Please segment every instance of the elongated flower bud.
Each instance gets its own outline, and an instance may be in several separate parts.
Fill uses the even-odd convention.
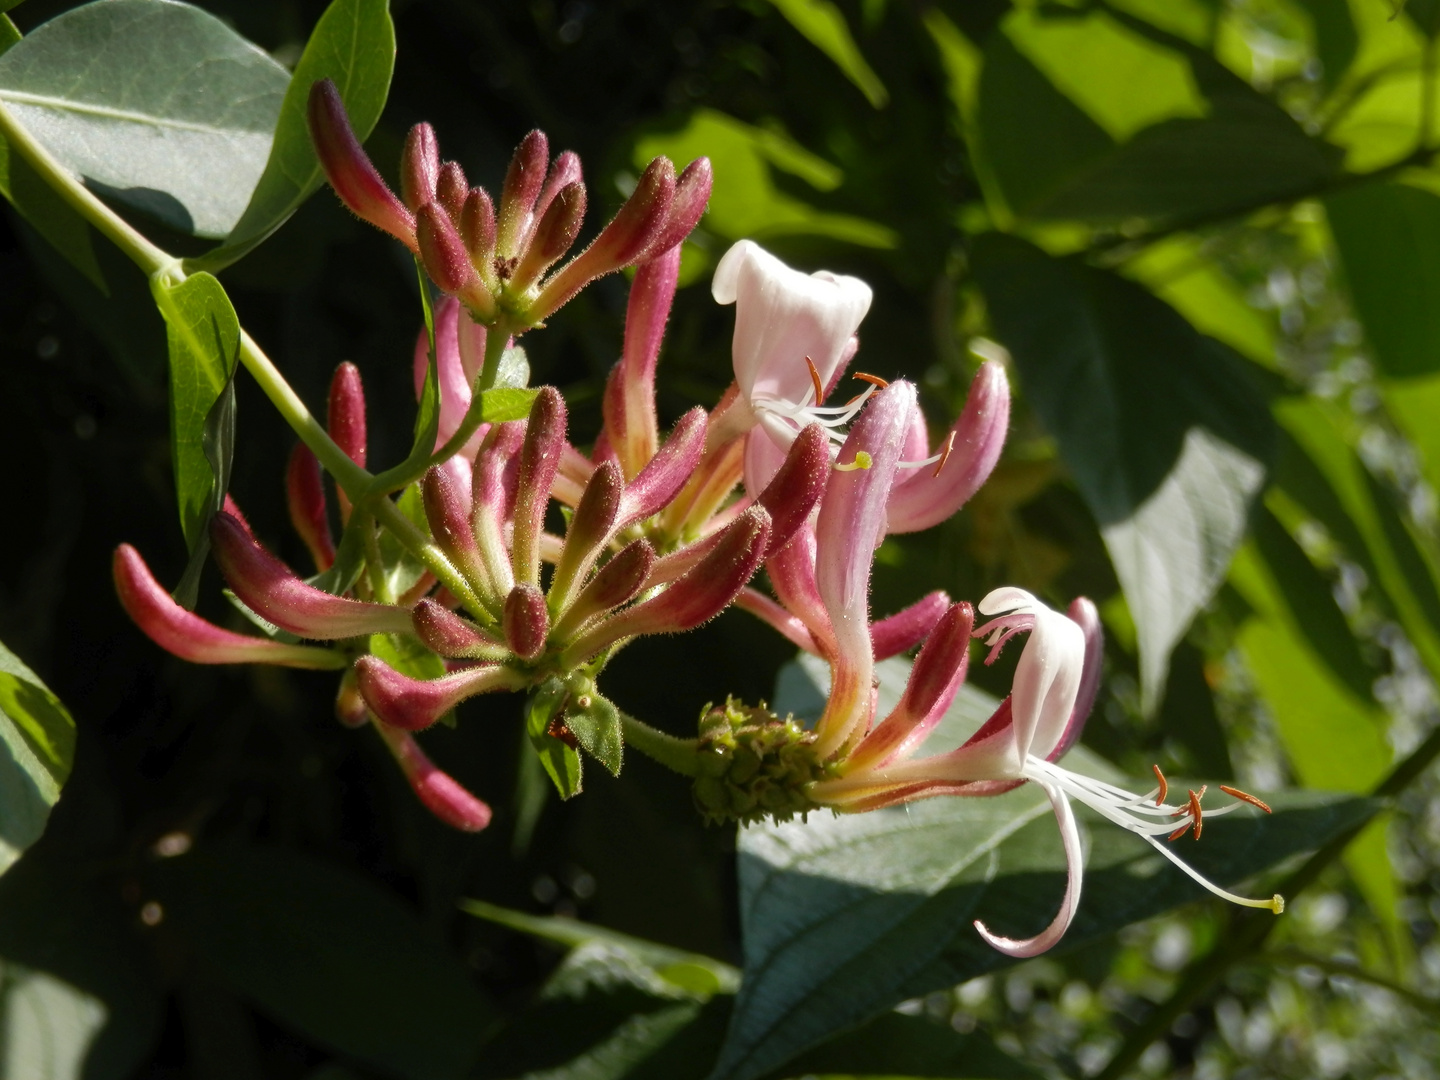
[[[211,520],[211,540],[216,561],[235,594],[250,608],[275,625],[303,637],[324,640],[410,630],[409,611],[396,606],[368,603],[336,596],[309,585],[257,543],[234,518],[222,511]]]
[[[360,372],[354,364],[347,361],[337,366],[329,388],[327,416],[327,429],[331,437],[358,466],[365,467],[367,459],[367,428],[365,396]]]
[[[340,95],[333,82],[326,78],[312,85],[309,96],[307,114],[308,126],[318,159],[331,185],[343,203],[356,215],[405,243],[413,251],[417,250],[414,220],[410,212],[390,190],[372,164],[353,132]]]
[[[581,631],[594,618],[629,601],[643,588],[658,558],[650,542],[642,538],[631,543],[614,556],[597,572],[555,625],[551,636],[558,642],[563,643]]]
[[[472,530],[485,567],[499,596],[507,595],[514,583],[510,552],[506,546],[505,532],[514,510],[518,472],[518,456],[525,438],[526,422],[513,421],[493,426],[486,436],[476,457],[472,490]]]
[[[462,490],[451,472],[442,466],[432,466],[422,480],[422,495],[426,516],[436,543],[457,566],[481,595],[493,595],[493,586],[486,574],[471,526],[470,492]]]
[[[512,258],[519,254],[520,246],[530,229],[535,205],[545,179],[548,155],[548,141],[542,131],[532,129],[517,147],[508,168],[501,194],[497,251],[501,257]]]
[[[430,277],[442,291],[455,296],[465,296],[478,282],[478,277],[457,229],[444,209],[433,201],[421,207],[416,214],[416,233],[421,261]]]
[[[651,162],[639,179],[635,190],[615,217],[586,249],[550,278],[527,314],[532,324],[542,321],[578,293],[588,282],[640,259],[666,224],[675,190],[674,165],[662,157]]]
[[[545,513],[565,442],[566,426],[565,402],[557,390],[549,386],[541,388],[533,402],[520,455],[514,522],[512,561],[515,580],[539,584],[539,545]]]
[[[758,497],[758,501],[771,514],[772,524],[767,559],[788,544],[810,515],[824,493],[830,472],[829,441],[820,424],[811,424],[801,431],[792,444],[780,468]]]
[[[326,500],[319,461],[304,443],[297,443],[290,455],[286,475],[287,505],[292,525],[306,545],[319,571],[327,570],[334,562],[335,550],[327,516]]]
[[[590,569],[617,529],[626,491],[619,465],[613,461],[604,461],[594,472],[585,488],[567,531],[563,550],[554,572],[549,591],[550,610],[557,615],[565,610],[573,594],[583,582]]]
[[[618,527],[622,529],[650,517],[666,507],[681,491],[694,473],[703,455],[707,417],[703,408],[697,406],[679,417],[670,436],[651,460],[625,489],[625,498]]]
[[[526,660],[533,660],[543,652],[549,630],[549,618],[544,595],[537,586],[523,582],[514,586],[505,602],[503,612],[503,627],[507,643],[516,655]]]
[[[461,219],[464,205],[468,197],[470,188],[463,169],[457,162],[449,161],[442,165],[439,172],[436,189],[436,200],[444,208],[451,219],[457,226]]]
[[[434,199],[440,167],[438,145],[433,128],[429,123],[422,122],[413,126],[408,133],[402,153],[400,175],[402,200],[412,213]]]
[[[565,650],[561,663],[571,668],[624,638],[645,634],[682,632],[703,624],[730,604],[759,567],[770,533],[769,516],[762,507],[752,506],[724,531],[721,540],[703,561],[666,588],[664,592],[600,623]]]
[[[419,680],[403,675],[372,654],[356,659],[355,669],[360,690],[370,708],[386,723],[408,731],[423,730],[465,699],[489,691],[521,688],[525,679],[504,666],[478,665],[432,680]]]
[[[638,266],[628,299],[622,358],[610,374],[603,402],[604,432],[621,465],[628,482],[653,458],[659,445],[654,386],[659,351],[678,280],[680,253],[678,246]]]
[[[328,649],[283,643],[236,633],[220,628],[180,606],[157,582],[136,549],[126,543],[116,549],[113,561],[113,576],[120,602],[129,616],[146,635],[167,651],[187,661],[203,664],[266,663],[309,669],[336,669],[346,665],[344,654]]]
[[[556,261],[569,251],[580,231],[586,208],[586,190],[583,183],[575,182],[564,188],[553,201],[534,230],[532,238],[518,266],[511,277],[511,287],[517,290],[526,289],[534,282]]]
[[[877,661],[896,655],[913,647],[927,636],[950,606],[950,599],[944,591],[934,591],[897,613],[871,624],[870,631],[873,652]]]
[[[559,193],[569,185],[583,180],[580,158],[573,152],[567,150],[558,155],[551,164],[541,191],[533,209],[533,217],[537,220],[542,219]]]
[[[494,288],[496,283],[494,268],[497,226],[495,210],[490,196],[484,188],[476,187],[467,196],[461,213],[459,225],[461,236],[472,261],[490,288]]]
[[[665,224],[647,248],[649,257],[654,258],[679,245],[694,229],[706,210],[713,186],[713,171],[709,158],[701,157],[692,162],[681,173],[676,181],[674,195]]]
[[[433,599],[424,598],[417,603],[411,614],[415,634],[428,647],[441,656],[454,659],[470,659],[497,662],[507,657],[510,651],[504,643],[492,637],[467,620],[451,611]]]
[[[380,723],[376,727],[419,800],[439,819],[460,830],[470,832],[482,831],[490,822],[492,815],[490,807],[469,792],[450,776],[437,768],[409,734]]]

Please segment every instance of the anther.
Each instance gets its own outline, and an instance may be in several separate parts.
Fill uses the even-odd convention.
[[[822,405],[824,396],[822,380],[818,371],[811,357],[807,355],[805,359],[813,385],[815,396],[815,405]]]
[[[861,372],[856,372],[852,374],[853,378],[870,383],[878,388],[883,389],[889,386],[889,381],[872,374]]]
[[[1198,794],[1194,789],[1189,790],[1189,810],[1193,817],[1194,831],[1194,838],[1198,841],[1201,835],[1202,825],[1202,816],[1201,799],[1206,789],[1203,785],[1201,790]]]
[[[1159,787],[1158,793],[1155,801],[1157,806],[1163,805],[1166,799],[1168,792],[1168,783],[1158,764],[1152,764],[1152,768],[1157,779]]]
[[[955,432],[951,430],[943,449],[939,455],[939,460],[931,477],[938,477],[943,469],[947,461],[953,450],[956,436]]]
[[[1220,784],[1220,790],[1226,794],[1259,808],[1268,814],[1272,812],[1271,807],[1260,799],[1248,793],[1235,788]]]
[[[1191,824],[1187,821],[1184,825],[1169,835],[1168,840],[1172,842],[1181,837],[1191,828]]]

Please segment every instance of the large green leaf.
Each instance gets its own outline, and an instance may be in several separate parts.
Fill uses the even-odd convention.
[[[62,703],[25,664],[0,643],[0,874],[9,869],[22,852],[38,839],[70,773],[75,749],[75,724]]]
[[[170,374],[171,451],[182,528],[191,550],[201,543],[211,514],[215,511],[216,494],[225,478],[214,470],[207,455],[206,429],[224,418],[211,416],[236,367],[240,342],[240,323],[220,281],[207,273],[199,273],[174,286],[161,277],[152,282],[152,293],[166,323]]]
[[[803,1048],[886,1010],[898,1001],[952,985],[1017,962],[988,948],[969,924],[979,917],[1001,934],[1033,934],[1050,921],[1065,889],[1065,861],[1047,800],[1032,784],[989,799],[936,799],[856,816],[812,816],[808,823],[752,827],[739,834],[744,978],[715,1080],[745,1080],[762,1075]],[[1316,846],[1374,813],[1372,802],[1352,796],[1289,792],[1267,797],[1275,811],[1269,818],[1246,812],[1207,824],[1203,843],[1185,847],[1183,856],[1211,879],[1230,886]],[[1083,899],[1061,948],[1073,947],[1206,895],[1139,838],[1081,810],[1081,825],[1090,835]],[[944,750],[973,730],[997,703],[978,691],[965,688],[933,739]],[[908,665],[888,662],[880,670],[882,693],[897,694]],[[1106,771],[1092,755],[1073,750],[1065,765],[1086,772]],[[792,707],[781,692],[775,706],[784,712]],[[813,679],[824,674],[812,664],[805,668]]]
[[[10,1080],[80,1080],[88,1048],[107,1019],[104,1004],[80,990],[44,972],[0,961],[0,1047],[5,1048],[0,1064],[0,1075]]]
[[[1071,218],[1114,223],[1136,218],[1188,220],[1243,210],[1314,190],[1337,174],[1341,152],[1309,136],[1289,114],[1192,45],[1154,30],[1146,22],[1115,12],[1094,12],[1079,18],[1069,10],[1036,8],[1013,13],[987,43],[978,96],[978,145],[1010,212],[1020,217]]]
[[[4,138],[0,135],[0,192],[43,237],[103,293],[108,293],[106,281],[97,260],[91,227]]]
[[[888,104],[889,95],[883,83],[867,62],[854,40],[842,11],[829,0],[770,0],[789,23],[835,63],[850,81],[861,91],[872,106],[878,109]]]
[[[172,924],[215,976],[276,1019],[321,1043],[399,1077],[430,1080],[465,1076],[478,1059],[480,1045],[494,1016],[491,1006],[472,983],[463,964],[425,930],[404,903],[370,882],[315,860],[285,850],[231,845],[201,850],[154,867],[152,885]]]
[[[1325,206],[1352,300],[1378,364],[1385,373],[1396,377],[1440,371],[1440,306],[1433,301],[1440,292],[1440,195],[1404,184],[1374,184],[1353,188],[1326,198]]]
[[[1197,612],[1210,599],[1244,533],[1250,502],[1263,486],[1275,428],[1241,361],[1225,346],[1196,332],[1181,316],[1136,284],[1073,260],[1056,259],[1017,239],[989,233],[976,242],[972,264],[986,298],[995,334],[1014,356],[1027,398],[1058,441],[1060,452],[1101,529],[1138,629],[1143,699],[1148,712],[1161,698],[1169,653]]]
[[[279,227],[320,184],[323,178],[306,126],[306,105],[312,83],[329,77],[336,84],[357,137],[363,140],[373,128],[383,110],[394,66],[395,38],[387,0],[332,0],[312,33],[285,94],[268,159],[243,213],[219,248],[188,264],[215,271],[241,258]]]
[[[47,22],[0,56],[0,97],[58,160],[102,194],[149,213],[173,228],[204,237],[224,237],[239,219],[262,172],[290,76],[284,68],[209,13],[172,0],[97,0]]]

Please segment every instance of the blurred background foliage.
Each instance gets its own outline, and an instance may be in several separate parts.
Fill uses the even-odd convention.
[[[873,608],[888,613],[933,587],[973,600],[998,583],[1100,603],[1109,633],[1109,674],[1084,744],[1134,777],[1162,768],[1270,791],[1293,786],[1365,793],[1434,735],[1440,656],[1440,186],[1435,2],[1387,0],[1138,0],[1014,4],[1000,0],[704,0],[694,3],[394,0],[397,64],[386,110],[366,146],[388,170],[412,122],[433,122],[445,154],[493,189],[518,138],[536,125],[584,159],[593,204],[612,211],[651,155],[711,156],[717,180],[710,212],[690,242],[662,363],[662,421],[717,398],[729,381],[730,312],[709,299],[709,271],[731,241],[753,236],[796,266],[857,274],[876,290],[857,366],[918,381],[934,420],[956,414],[979,357],[1010,356],[1019,399],[1005,460],[983,492],[953,521],[879,550]],[[571,804],[527,805],[517,701],[478,699],[426,745],[445,768],[496,805],[496,822],[478,838],[450,832],[418,807],[379,747],[332,722],[331,678],[268,668],[205,669],[166,657],[124,619],[106,573],[116,543],[133,542],[167,582],[186,565],[169,464],[164,330],[140,273],[97,244],[107,296],[10,211],[0,218],[0,432],[9,491],[0,564],[0,637],[24,663],[0,668],[30,687],[41,677],[76,720],[74,768],[43,838],[0,884],[0,1076],[17,1077],[704,1076],[728,1007],[740,950],[734,834],[700,826],[683,782],[633,755],[622,781],[599,773]],[[1236,921],[1209,903],[920,999],[778,1071],[960,1077],[1050,1075],[1417,1077],[1440,1076],[1440,787],[1431,769],[1404,788],[1254,949],[1225,951]],[[319,402],[336,363],[355,361],[375,404],[412,400],[410,356],[420,319],[412,264],[394,243],[352,220],[325,190],[253,254],[220,275],[244,323],[307,401]],[[709,700],[770,698],[788,646],[734,611],[692,636],[623,653],[607,674],[607,693],[627,710],[680,734]],[[580,442],[599,429],[599,391],[619,348],[626,286],[613,278],[590,288],[527,345],[537,378],[563,389]],[[263,538],[298,564],[304,555],[283,517],[282,480],[291,434],[243,378],[232,490]],[[324,7],[320,0],[203,0],[208,9],[289,67]],[[542,916],[574,916],[645,940],[567,937],[564,924],[458,913],[463,896]],[[397,460],[409,445],[409,409],[371,408],[371,459]],[[0,5],[25,33],[75,4],[29,0]],[[382,959],[392,976],[378,1001],[363,974]],[[207,246],[147,222],[173,251]],[[1003,694],[1006,672],[976,670],[975,682]],[[196,845],[183,875],[161,858]]]

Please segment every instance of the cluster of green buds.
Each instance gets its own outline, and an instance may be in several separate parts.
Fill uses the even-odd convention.
[[[816,752],[816,735],[790,716],[781,719],[770,712],[763,702],[757,707],[748,706],[730,697],[723,707],[706,707],[700,719],[693,790],[697,807],[708,823],[732,821],[748,823],[766,820],[784,821],[822,807],[807,795],[811,784],[835,775],[835,766],[822,761]]]

